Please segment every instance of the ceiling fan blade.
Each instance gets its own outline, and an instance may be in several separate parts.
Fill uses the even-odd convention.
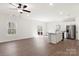
[[[11,5],[17,8],[17,6],[16,6],[12,3],[8,3]]]
[[[26,10],[22,10],[29,13],[31,13],[31,11]]]
[[[22,4],[19,3],[18,6],[19,4],[18,8],[21,8]]]
[[[27,8],[27,5],[24,5],[23,8]]]

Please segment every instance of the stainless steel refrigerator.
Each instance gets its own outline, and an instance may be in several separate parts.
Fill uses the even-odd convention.
[[[66,28],[66,34],[67,32],[66,37],[68,39],[74,39],[72,40],[76,39],[76,25],[67,25]]]

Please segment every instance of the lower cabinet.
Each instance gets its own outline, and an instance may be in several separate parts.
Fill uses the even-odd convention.
[[[62,33],[49,33],[49,37],[48,35],[49,39],[49,42],[55,44],[59,43],[62,39]]]

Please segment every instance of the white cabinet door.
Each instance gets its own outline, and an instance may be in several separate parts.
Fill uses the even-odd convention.
[[[62,39],[62,34],[61,33],[57,33],[55,34],[51,34],[50,39],[51,39],[50,42],[55,44],[61,41]]]

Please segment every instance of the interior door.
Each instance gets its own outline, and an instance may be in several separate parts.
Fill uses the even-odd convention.
[[[37,31],[38,36],[39,35],[43,35],[43,27],[39,25],[38,24]]]

